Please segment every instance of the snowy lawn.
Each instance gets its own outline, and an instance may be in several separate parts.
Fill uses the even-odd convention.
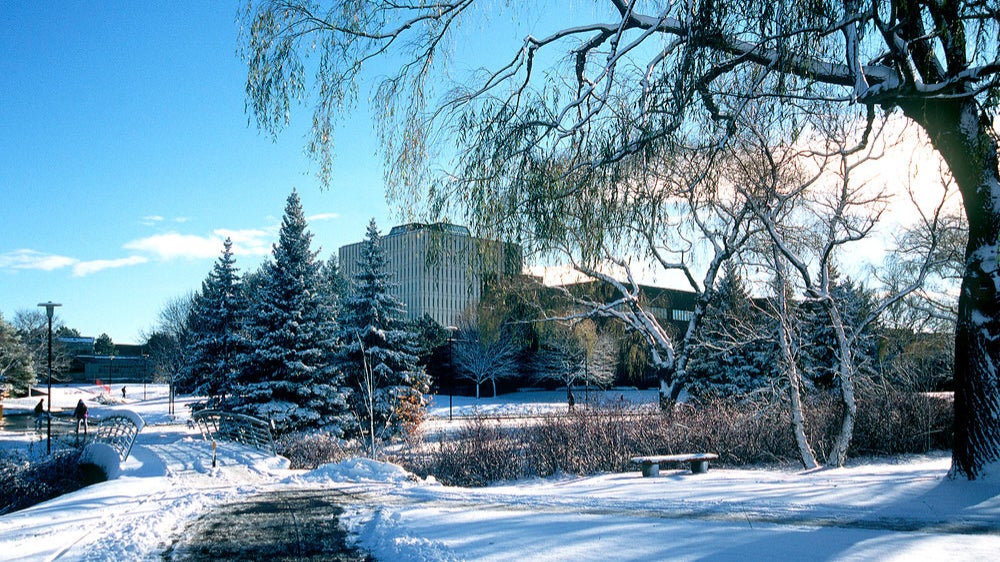
[[[156,560],[185,522],[222,501],[274,487],[327,485],[357,494],[344,519],[364,547],[381,560],[771,560],[775,559],[878,560],[994,560],[1000,552],[1000,482],[949,482],[947,454],[879,460],[839,469],[805,472],[774,470],[714,470],[699,476],[684,470],[663,470],[659,478],[642,478],[637,472],[519,482],[479,489],[450,488],[415,478],[394,466],[359,459],[322,467],[312,472],[290,471],[282,461],[232,444],[219,445],[217,467],[212,467],[211,447],[185,426],[187,410],[180,404],[176,421],[168,418],[162,392],[146,400],[110,407],[137,411],[147,423],[120,477],[0,518],[0,558],[14,560]],[[4,448],[27,447],[24,436],[0,432]],[[521,395],[507,404],[529,399]]]

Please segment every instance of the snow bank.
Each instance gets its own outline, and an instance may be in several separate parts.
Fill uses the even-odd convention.
[[[360,524],[361,518],[354,516],[343,517],[349,532],[353,534],[357,544],[361,545],[377,560],[392,560],[396,562],[450,562],[460,560],[447,546],[438,541],[433,541],[408,534],[400,523],[401,517],[399,513],[388,512],[382,508],[377,508],[371,518]]]
[[[121,473],[120,459],[117,451],[109,445],[104,443],[95,442],[89,444],[83,449],[79,461],[81,465],[90,465],[95,466],[102,471],[107,480],[112,480],[117,478]]]
[[[416,476],[396,465],[362,458],[357,458],[334,463],[325,464],[311,471],[286,478],[283,482],[297,484],[301,483],[334,484],[340,482],[351,482],[399,484],[418,480]]]

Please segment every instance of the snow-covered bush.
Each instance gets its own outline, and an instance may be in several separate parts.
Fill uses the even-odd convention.
[[[79,463],[85,483],[90,484],[115,479],[119,476],[121,471],[120,460],[118,453],[113,447],[105,443],[94,442],[87,445],[80,454]]]
[[[0,459],[0,515],[23,509],[55,497],[84,487],[79,469],[79,452],[74,450],[55,452],[47,458],[32,461],[20,456],[5,456]]]
[[[356,447],[348,447],[342,439],[328,433],[297,432],[283,435],[276,441],[277,453],[290,460],[290,468],[311,470],[327,463],[338,462],[355,455],[357,451]]]

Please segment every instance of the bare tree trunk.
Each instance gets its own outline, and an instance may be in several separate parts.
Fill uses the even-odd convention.
[[[838,356],[839,386],[844,410],[841,420],[841,426],[827,461],[829,465],[841,467],[845,464],[849,448],[852,440],[857,410],[854,382],[854,376],[855,372],[852,347],[848,339],[839,310],[829,298],[823,301],[837,338]]]
[[[790,415],[791,428],[793,432],[799,452],[801,461],[805,469],[814,469],[819,467],[815,454],[809,443],[805,428],[805,418],[801,398],[801,379],[791,347],[790,328],[785,290],[786,280],[783,258],[775,247],[773,253],[775,272],[776,313],[779,323],[779,339],[783,370],[789,385]]]
[[[965,269],[959,300],[956,330],[954,376],[955,392],[954,409],[955,413],[954,442],[951,475],[974,479],[986,475],[987,466],[1000,464],[1000,376],[997,371],[1000,360],[1000,274],[998,270],[998,241],[1000,237],[1000,172],[998,168],[997,141],[991,130],[989,116],[981,112],[975,100],[962,101],[931,101],[902,106],[908,117],[921,124],[948,165],[963,196],[969,231]]]

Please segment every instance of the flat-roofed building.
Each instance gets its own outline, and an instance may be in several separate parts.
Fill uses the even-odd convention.
[[[485,283],[495,278],[521,274],[523,257],[519,245],[473,237],[467,227],[445,223],[410,223],[393,227],[381,240],[387,258],[388,270],[393,286],[392,293],[405,304],[407,319],[415,319],[427,314],[444,327],[456,325],[460,315],[478,303]],[[339,264],[344,278],[351,279],[357,270],[363,242],[340,246],[338,253]]]

